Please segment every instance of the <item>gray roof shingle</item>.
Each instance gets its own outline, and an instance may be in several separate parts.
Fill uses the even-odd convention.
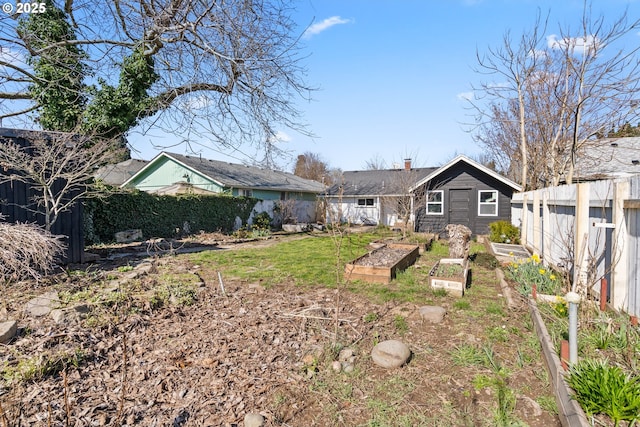
[[[623,138],[605,139],[597,141],[582,148],[579,152],[576,161],[574,175],[574,179],[579,180],[591,180],[630,176],[640,174],[640,137],[625,137]]]
[[[233,188],[256,189],[278,191],[301,192],[320,194],[324,191],[324,185],[318,182],[302,178],[290,173],[257,167],[195,157],[171,153],[162,153],[167,156],[227,187]]]
[[[149,161],[137,159],[129,159],[124,161],[123,161],[116,164],[106,165],[98,169],[95,175],[95,178],[103,180],[107,184],[117,186],[122,184],[129,179],[145,166]]]
[[[439,168],[431,167],[429,168],[413,168],[408,171],[404,169],[369,170],[355,171],[345,171],[342,175],[343,179],[342,183],[335,184],[329,188],[328,195],[333,196],[338,195],[342,184],[343,189],[342,196],[358,196],[397,195],[406,193],[409,188],[422,179]]]

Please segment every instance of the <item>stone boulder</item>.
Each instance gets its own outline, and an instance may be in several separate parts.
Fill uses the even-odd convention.
[[[244,426],[247,427],[263,427],[265,424],[265,419],[261,414],[253,413],[247,413],[244,418]]]
[[[17,322],[13,320],[10,321],[0,322],[0,344],[4,344],[9,342],[17,333]]]
[[[436,306],[424,306],[419,309],[419,313],[422,320],[432,323],[441,323],[444,319],[446,313],[446,309],[442,307]]]
[[[470,247],[470,243],[472,232],[469,228],[461,224],[450,224],[446,226],[449,238],[449,254],[450,258],[466,258],[468,255]]]
[[[388,340],[378,343],[372,350],[371,355],[372,359],[375,364],[384,368],[397,368],[407,363],[411,355],[411,351],[407,345],[400,341],[394,340]]]
[[[117,243],[127,243],[143,239],[142,229],[129,229],[131,230],[126,230],[114,233],[114,237]]]
[[[36,317],[40,317],[48,315],[54,309],[58,307],[60,303],[58,293],[54,291],[48,292],[31,300],[26,303],[25,310],[26,314]]]

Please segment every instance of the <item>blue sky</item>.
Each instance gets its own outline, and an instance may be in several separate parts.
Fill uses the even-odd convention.
[[[507,30],[516,38],[534,25],[537,12],[550,13],[548,36],[557,33],[559,25],[578,26],[582,14],[583,0],[537,1],[515,0],[301,0],[294,16],[302,31],[309,26],[302,39],[309,84],[318,88],[311,102],[300,101],[299,106],[309,130],[317,137],[311,138],[283,128],[279,146],[291,155],[280,161],[281,167],[291,170],[296,155],[306,152],[318,153],[331,167],[346,170],[362,169],[368,160],[375,158],[385,161],[389,167],[411,156],[416,166],[439,166],[458,154],[476,155],[481,151],[463,125],[471,120],[463,96],[488,77],[475,73],[476,50],[482,53],[490,47],[499,47]],[[640,18],[640,0],[598,0],[592,2],[593,16],[603,15],[609,21],[619,17],[626,7],[632,19]],[[149,159],[159,152],[150,148],[150,137],[134,136],[130,141],[139,152],[134,157]],[[237,153],[231,158],[214,151],[203,150],[202,157],[239,162],[252,160]],[[635,33],[628,43],[640,43],[640,34]],[[185,147],[172,147],[167,151],[184,152]]]

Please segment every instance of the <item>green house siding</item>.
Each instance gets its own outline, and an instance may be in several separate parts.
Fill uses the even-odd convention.
[[[313,193],[296,192],[282,191],[268,190],[252,189],[252,197],[262,200],[287,200],[291,199],[305,201],[316,201],[317,195]],[[233,189],[232,194],[234,196],[240,195],[240,189]]]
[[[203,167],[202,171],[189,164],[190,158],[184,157],[185,161],[161,154],[133,177],[125,186],[148,192],[154,192],[179,183],[187,183],[195,188],[216,193],[225,193],[235,196],[248,196],[265,201],[289,200],[316,201],[316,193],[297,189],[297,191],[286,191],[287,185],[297,186],[301,185],[297,177],[291,177],[293,182],[289,183],[289,176],[279,172],[274,172],[272,177],[263,173],[263,169],[257,170],[246,166],[234,165],[219,162],[202,160],[195,162],[197,166]],[[216,174],[221,175],[228,174],[228,182],[223,178],[216,178]],[[216,163],[222,172],[216,169]],[[213,175],[207,172],[208,168]]]
[[[289,192],[290,198],[294,198],[297,200],[311,201],[315,201],[317,198],[317,194],[305,193],[291,192],[290,194]]]
[[[156,164],[150,165],[147,169],[143,171],[128,184],[142,191],[154,191],[168,186],[178,182],[187,182],[191,184],[195,187],[218,193],[224,192],[224,188],[213,182],[206,177],[184,167],[171,159],[164,158]]]

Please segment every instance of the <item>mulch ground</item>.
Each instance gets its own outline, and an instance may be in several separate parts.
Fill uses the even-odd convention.
[[[374,303],[362,296],[334,289],[304,288],[285,283],[266,289],[258,284],[224,280],[224,294],[215,272],[191,264],[180,257],[155,258],[152,269],[135,280],[137,302],[115,299],[113,304],[92,313],[95,322],[89,327],[86,318],[57,325],[50,317],[30,318],[22,313],[27,300],[52,288],[78,291],[89,286],[87,280],[119,280],[126,274],[109,265],[110,270],[94,270],[83,276],[62,276],[50,284],[21,284],[5,289],[6,312],[19,320],[19,337],[0,348],[0,363],[15,367],[27,357],[51,360],[51,371],[19,384],[0,381],[0,426],[241,426],[246,413],[261,413],[269,426],[370,425],[370,403],[381,392],[376,384],[411,383],[411,388],[401,400],[389,404],[409,407],[433,418],[435,425],[491,425],[490,416],[496,397],[487,392],[478,393],[472,386],[472,376],[463,368],[452,366],[449,352],[457,345],[483,342],[483,325],[473,319],[448,316],[441,325],[425,325],[420,318],[417,304]],[[160,282],[159,272],[169,267],[173,274],[193,275],[199,283],[195,304],[189,306],[169,305],[158,307],[140,302]],[[369,353],[375,342],[398,337],[397,316],[405,317],[408,326],[402,337],[412,348],[413,356],[408,366],[389,372],[372,364]],[[556,415],[546,412],[535,414],[529,403],[540,394],[548,394],[550,388],[533,374],[544,367],[536,363],[512,379],[516,384],[530,383],[527,394],[519,397],[515,413],[533,427],[559,426]],[[341,345],[355,349],[357,377],[331,372],[332,347],[336,342],[336,332]],[[350,395],[343,400],[318,391],[318,384],[336,377],[350,385]],[[445,413],[446,424],[437,421],[444,408],[461,408],[460,415]],[[505,359],[516,352],[507,343],[503,347]],[[523,313],[509,313],[506,322],[523,317]]]

